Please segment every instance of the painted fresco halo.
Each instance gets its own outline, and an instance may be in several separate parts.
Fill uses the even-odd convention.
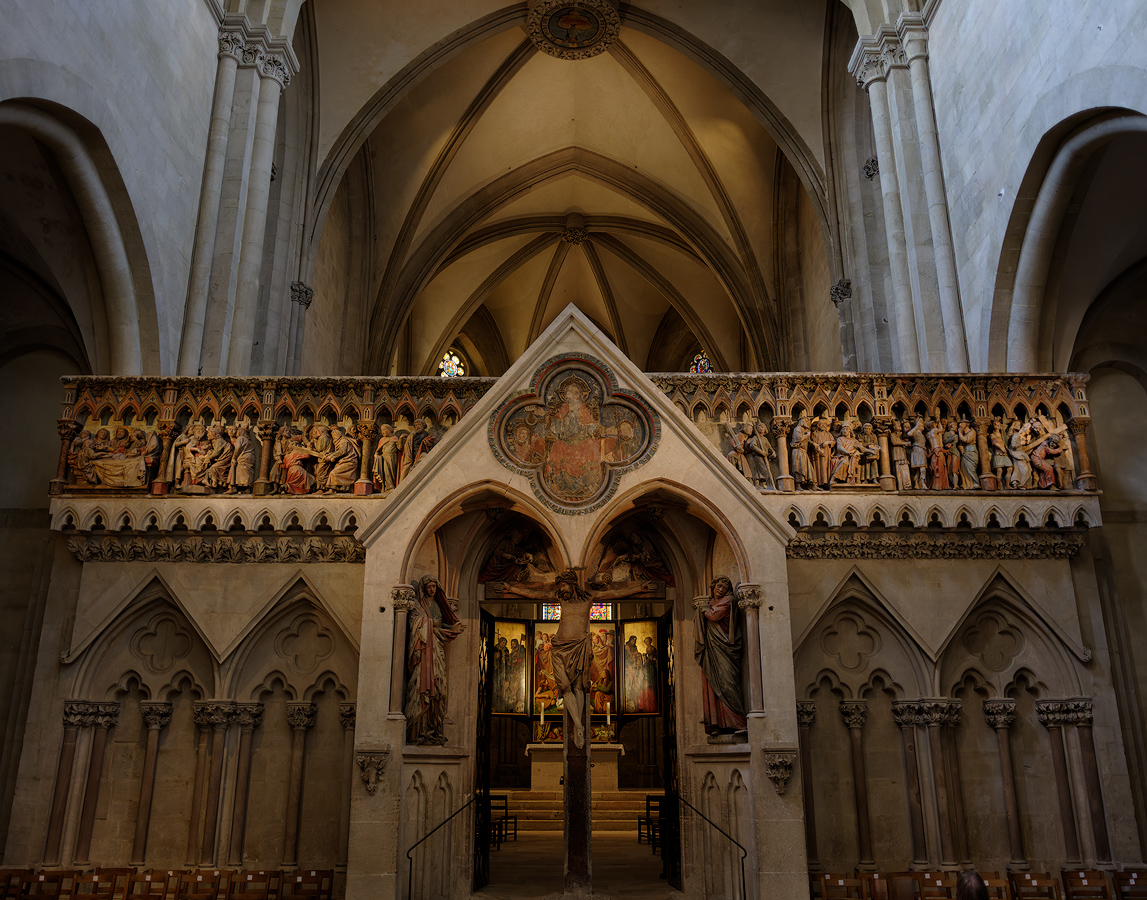
[[[621,475],[649,461],[660,440],[660,417],[638,396],[619,389],[613,373],[602,362],[586,354],[569,353],[549,359],[535,372],[529,391],[506,399],[492,416],[489,427],[489,441],[496,458],[507,468],[529,479],[536,496],[548,507],[560,513],[573,514],[592,512],[606,503],[614,492]]]
[[[527,19],[527,32],[536,47],[549,55],[568,60],[589,58],[605,51],[620,33],[620,19],[615,3],[610,0],[540,0],[532,3]]]

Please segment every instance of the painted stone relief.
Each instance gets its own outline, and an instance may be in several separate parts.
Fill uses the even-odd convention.
[[[447,694],[446,646],[462,634],[465,627],[434,576],[426,576],[415,586],[414,599],[407,618],[407,687],[404,711],[407,719],[407,738],[409,743],[419,745],[443,745],[446,741],[444,730]]]
[[[617,477],[649,459],[659,439],[658,423],[652,411],[637,397],[618,390],[611,373],[599,362],[581,354],[551,359],[535,375],[530,393],[505,402],[491,421],[491,442],[497,456],[506,466],[530,478],[537,496],[558,512],[589,512],[603,504],[615,489]]]

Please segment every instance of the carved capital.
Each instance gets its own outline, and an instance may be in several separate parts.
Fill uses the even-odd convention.
[[[867,180],[873,180],[879,173],[879,159],[875,156],[871,156],[866,159],[862,168],[863,173]]]
[[[156,730],[162,729],[170,723],[172,715],[172,703],[161,701],[144,701],[139,704],[142,718],[149,729]]]
[[[1084,435],[1090,422],[1090,418],[1086,419],[1079,417],[1074,417],[1069,423],[1069,428],[1074,435]]]
[[[108,728],[113,727],[117,724],[120,711],[120,702],[100,702],[90,704],[91,724],[99,727]]]
[[[313,288],[300,281],[295,281],[290,284],[290,289],[291,301],[298,303],[308,310],[313,300],[314,293]]]
[[[885,79],[886,73],[883,61],[883,55],[879,46],[872,38],[861,38],[849,64],[849,70],[855,79],[858,86],[868,91],[874,81]]]
[[[79,426],[73,419],[60,419],[56,421],[58,434],[62,441],[68,442],[72,440],[79,431]]]
[[[736,595],[739,607],[743,610],[751,609],[755,610],[759,609],[763,601],[761,588],[759,584],[749,583],[743,583],[737,586]]]
[[[244,44],[240,53],[240,62],[246,66],[258,66],[265,53],[264,49],[260,43],[256,42],[248,42]]]
[[[237,29],[224,28],[220,30],[219,39],[219,57],[230,57],[239,62],[242,58],[245,45],[244,37],[242,31]]]
[[[341,703],[339,706],[340,719],[342,726],[345,730],[354,730],[356,723],[356,703]]]
[[[414,589],[408,585],[396,585],[391,590],[391,602],[393,607],[396,612],[409,611],[414,608],[416,601],[416,595]]]
[[[294,730],[307,730],[314,726],[316,718],[317,706],[312,702],[298,702],[296,703],[286,703],[287,721]]]
[[[1048,728],[1072,725],[1091,725],[1093,721],[1092,703],[1088,698],[1061,700],[1037,701],[1036,706],[1037,717],[1041,724]]]
[[[389,753],[388,748],[379,750],[359,751],[356,755],[356,759],[367,793],[372,795],[376,793],[382,778]]]
[[[815,724],[816,718],[816,707],[814,701],[805,700],[803,701],[797,701],[797,713],[798,725],[810,727]]]
[[[839,704],[839,710],[843,720],[847,727],[852,728],[861,728],[865,725],[867,717],[867,701],[863,700],[842,700]]]
[[[261,701],[250,703],[236,703],[234,709],[234,722],[244,729],[251,730],[263,723],[264,705]]]
[[[209,701],[198,701],[193,704],[193,715],[195,724],[202,728],[225,728],[230,722],[234,713],[233,704],[229,702]]]
[[[711,598],[708,596],[696,597],[692,602],[693,609],[700,610],[708,609],[711,603]]]
[[[958,726],[960,722],[961,705],[960,701],[945,699],[920,701],[919,706],[923,724],[930,726]]]
[[[360,421],[357,426],[356,436],[359,440],[365,442],[371,442],[376,432],[376,426],[374,422],[362,422]]]
[[[65,727],[77,728],[86,726],[93,723],[93,716],[90,704],[86,701],[73,701],[65,701],[63,721]]]
[[[850,279],[839,279],[830,289],[830,299],[834,305],[839,308],[840,304],[852,297],[852,288]]]
[[[772,782],[778,795],[783,795],[786,790],[788,781],[793,773],[796,760],[796,753],[792,751],[774,751],[765,753],[766,775]]]
[[[268,53],[263,56],[258,65],[259,74],[263,77],[275,80],[279,84],[281,89],[289,85],[291,80],[290,70],[281,56]]]
[[[897,725],[903,728],[926,724],[919,701],[893,701],[892,706],[892,716]]]
[[[1011,699],[994,699],[992,700],[984,700],[982,705],[985,719],[990,727],[997,729],[1010,727],[1015,722],[1015,715],[1016,701]]]
[[[909,63],[919,58],[927,58],[927,45],[928,31],[921,13],[902,13],[897,24],[899,39],[904,48],[906,58]]]

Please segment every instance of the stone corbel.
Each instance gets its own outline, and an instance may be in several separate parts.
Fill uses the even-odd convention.
[[[366,791],[372,795],[376,793],[381,782],[389,752],[389,747],[381,749],[357,751],[356,759]]]
[[[793,776],[796,760],[796,751],[770,751],[765,753],[766,775],[773,784],[778,795],[784,795],[787,788],[787,782]]]
[[[414,608],[416,598],[414,589],[408,585],[398,585],[391,588],[391,605],[396,612],[408,612]]]

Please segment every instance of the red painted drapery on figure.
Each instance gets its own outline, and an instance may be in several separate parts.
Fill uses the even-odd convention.
[[[445,646],[461,634],[464,628],[434,576],[424,576],[418,585],[414,607],[408,614],[407,668],[409,677],[406,698],[407,736],[410,744],[445,744],[446,738],[443,731],[447,694]]]
[[[704,721],[707,734],[727,734],[746,730],[745,707],[741,668],[743,642],[732,585],[728,578],[720,577],[710,585],[710,605],[698,609],[695,621],[695,658],[701,666]]]

